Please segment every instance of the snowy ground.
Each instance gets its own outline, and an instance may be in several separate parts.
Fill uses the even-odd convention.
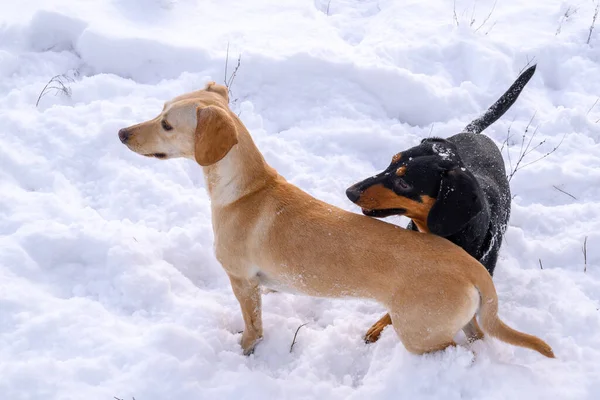
[[[595,6],[593,0],[499,1],[488,20],[493,0],[456,0],[456,17],[452,1],[264,0],[244,1],[144,0],[21,0],[2,3],[0,20],[0,398],[6,399],[213,399],[313,398],[354,399],[598,399],[600,386],[600,101],[600,23],[587,42]],[[213,256],[209,206],[199,167],[190,161],[146,159],[127,150],[117,139],[117,129],[156,115],[166,99],[203,86],[210,79],[223,82],[227,42],[230,46],[229,73],[242,52],[241,64],[232,87],[234,104],[268,161],[288,179],[320,199],[359,212],[344,196],[345,187],[385,167],[393,154],[429,135],[446,136],[457,132],[503,92],[532,57],[538,64],[537,72],[514,107],[486,132],[501,145],[511,125],[510,153],[513,165],[518,158],[523,131],[530,119],[538,131],[532,143],[546,142],[522,163],[533,161],[563,142],[555,153],[517,172],[512,181],[513,213],[495,276],[502,318],[515,327],[540,336],[553,346],[558,360],[543,359],[539,354],[490,339],[476,345],[477,361],[471,365],[471,353],[463,347],[423,357],[408,354],[390,329],[377,344],[366,346],[360,337],[384,312],[377,304],[361,301],[318,299],[282,294],[264,296],[265,338],[252,357],[243,357],[238,343],[243,320],[226,278]],[[40,91],[53,75],[68,74],[71,96],[46,94],[35,107]],[[305,322],[292,353],[288,350],[297,327]],[[587,236],[587,273],[584,269],[583,243]]]

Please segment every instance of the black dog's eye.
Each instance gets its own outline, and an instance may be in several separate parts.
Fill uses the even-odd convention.
[[[173,129],[174,128],[165,121],[167,120],[162,120],[161,123],[162,127],[165,131],[169,131]]]
[[[411,186],[402,179],[395,179],[394,181],[394,185],[395,189],[399,190],[403,190],[403,191],[407,190],[411,188]]]

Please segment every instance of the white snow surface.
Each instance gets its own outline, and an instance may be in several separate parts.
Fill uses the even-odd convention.
[[[267,399],[598,399],[600,395],[600,58],[600,26],[587,39],[595,8],[593,0],[499,1],[479,0],[380,0],[247,0],[227,1],[161,0],[22,0],[2,3],[0,18],[0,399]],[[519,330],[540,336],[554,348],[556,360],[491,339],[420,357],[407,352],[390,328],[375,345],[363,344],[362,335],[385,311],[379,304],[361,299],[320,299],[276,292],[263,296],[264,339],[251,357],[244,357],[239,346],[242,317],[225,274],[214,257],[210,209],[200,167],[188,159],[162,161],[140,157],[118,142],[118,129],[154,117],[168,98],[203,87],[210,79],[223,83],[227,44],[230,75],[241,53],[241,64],[232,86],[232,109],[240,115],[268,162],[290,181],[318,198],[355,212],[361,212],[344,197],[346,187],[385,168],[393,155],[432,135],[446,137],[457,132],[491,105],[510,85],[531,58],[538,62],[538,70],[508,114],[485,131],[500,147],[511,129],[509,152],[514,167],[526,125],[538,129],[532,145],[545,141],[521,163],[533,162],[560,144],[555,152],[517,172],[510,184],[514,195],[512,214],[494,278],[499,293],[501,318]],[[71,96],[51,93],[36,101],[50,77],[66,73]],[[290,345],[297,327],[303,323],[292,351]],[[389,221],[405,226],[404,217]],[[587,237],[587,263],[582,249]]]

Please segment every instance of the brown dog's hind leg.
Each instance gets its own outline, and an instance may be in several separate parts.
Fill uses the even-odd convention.
[[[262,339],[263,334],[261,308],[261,294],[258,280],[256,278],[250,279],[241,279],[229,275],[233,291],[240,304],[245,326],[242,336],[241,345],[245,356],[253,353],[255,345]]]
[[[479,302],[479,295],[473,287],[457,279],[453,283],[452,276],[448,276],[446,281],[432,281],[430,285],[420,288],[417,296],[411,293],[403,286],[387,304],[395,331],[407,350],[414,354],[423,354],[443,350],[450,346],[455,346],[454,337],[464,327],[471,324]]]
[[[440,351],[442,351],[449,347],[453,347],[457,346],[451,335],[448,336],[444,335],[436,335],[436,337],[423,337],[423,335],[414,335],[414,332],[408,334],[404,333],[402,336],[397,329],[396,331],[402,339],[402,342],[405,348],[411,353],[418,355]]]
[[[449,347],[455,347],[458,345],[453,341],[455,340],[451,340],[439,343],[438,343],[429,347],[424,353],[434,352],[438,351],[442,351]]]
[[[399,327],[393,326],[408,352],[418,355],[445,350],[447,347],[456,346],[453,336],[450,332],[438,332],[432,335],[424,334],[424,330],[414,329],[411,327]]]
[[[385,315],[370,328],[365,335],[364,339],[366,343],[374,343],[379,339],[381,334],[385,327],[392,324],[392,321],[389,313]]]
[[[481,330],[477,321],[476,316],[473,316],[472,320],[464,327],[463,326],[463,331],[465,334],[469,343],[471,343],[477,340],[483,339],[484,335],[483,331]]]

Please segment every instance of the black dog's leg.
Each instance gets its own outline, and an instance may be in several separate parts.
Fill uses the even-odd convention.
[[[488,271],[492,277],[497,263],[499,252],[501,245],[501,240],[499,240],[494,242],[488,252],[484,255],[480,261]]]
[[[414,224],[412,220],[410,220],[406,227],[407,230],[419,231],[415,224]]]

